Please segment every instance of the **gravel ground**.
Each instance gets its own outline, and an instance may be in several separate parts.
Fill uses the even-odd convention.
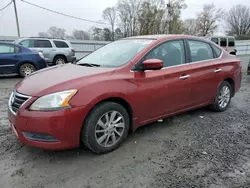
[[[244,62],[244,71],[243,75],[242,88],[232,100],[231,106],[226,112],[220,113],[215,113],[206,108],[200,109],[167,119],[161,123],[157,123],[146,126],[139,129],[130,135],[123,145],[114,152],[104,155],[96,155],[90,152],[78,149],[63,151],[50,151],[24,146],[19,143],[13,135],[9,127],[6,113],[8,97],[10,92],[20,78],[4,78],[0,80],[0,187],[37,188],[76,188],[109,187],[107,188],[120,187],[130,188],[137,187],[178,187],[182,188],[189,187],[210,187],[208,188],[225,187],[250,187],[250,112],[249,108],[250,104],[250,76],[246,77],[246,58],[243,58]]]

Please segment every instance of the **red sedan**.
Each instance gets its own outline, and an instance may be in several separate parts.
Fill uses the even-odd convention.
[[[69,64],[52,67],[36,72],[19,82],[15,87],[10,97],[8,115],[13,131],[22,144],[49,149],[62,149],[78,147],[81,143],[91,150],[96,153],[106,153],[118,148],[127,136],[129,131],[134,131],[139,127],[176,114],[205,106],[210,106],[216,111],[221,112],[227,109],[232,98],[239,89],[241,84],[241,68],[240,60],[225,51],[214,43],[202,38],[182,35],[157,35],[155,36],[145,36],[133,37],[113,42],[99,49],[83,58],[75,64]]]

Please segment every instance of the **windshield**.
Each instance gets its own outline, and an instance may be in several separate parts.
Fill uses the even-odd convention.
[[[87,56],[81,59],[76,63],[79,64],[92,64],[97,65],[101,67],[118,67],[123,65],[127,63],[132,60],[135,56],[152,43],[154,40],[148,39],[127,39],[125,40],[121,40],[113,42],[93,52]]]

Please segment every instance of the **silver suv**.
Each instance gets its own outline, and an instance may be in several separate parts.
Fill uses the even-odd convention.
[[[46,61],[49,65],[54,65],[63,64],[71,62],[74,62],[76,59],[75,55],[75,51],[72,47],[71,43],[65,40],[49,38],[31,37],[29,38],[21,38],[14,42],[23,46],[39,52],[42,52]]]

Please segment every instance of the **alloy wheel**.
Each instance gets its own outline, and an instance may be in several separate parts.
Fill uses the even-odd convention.
[[[110,111],[106,113],[99,118],[95,127],[95,137],[98,144],[103,147],[111,147],[115,145],[121,138],[123,135],[125,128],[125,122],[124,118],[121,113],[120,113],[117,111]]]
[[[228,104],[230,100],[231,94],[230,90],[228,86],[223,86],[220,91],[219,98],[219,105],[221,108],[225,108]]]

